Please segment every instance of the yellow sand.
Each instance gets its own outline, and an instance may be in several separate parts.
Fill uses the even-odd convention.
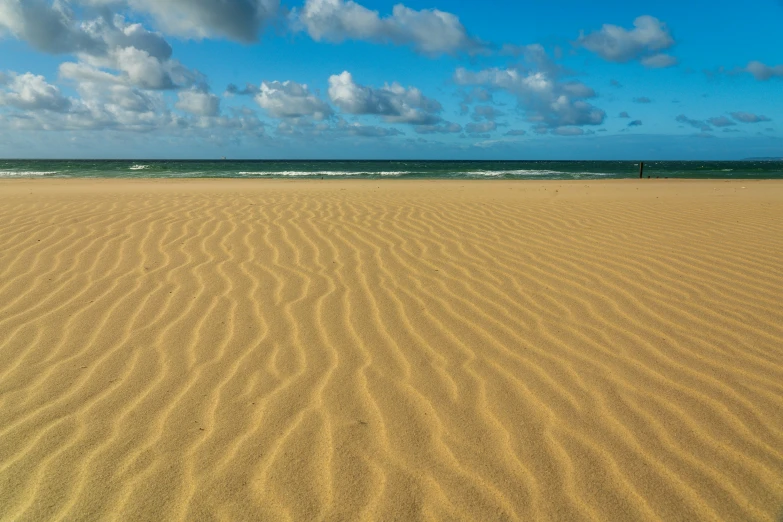
[[[783,183],[661,180],[590,182],[169,180],[165,181],[8,180],[0,182],[0,518],[4,520],[448,520],[776,520],[783,511]]]

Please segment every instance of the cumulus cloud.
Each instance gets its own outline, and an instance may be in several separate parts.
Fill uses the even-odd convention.
[[[24,130],[95,130],[118,129],[134,131],[144,131],[161,129],[171,125],[176,127],[175,120],[166,106],[164,99],[157,93],[151,94],[120,84],[109,85],[87,82],[76,85],[80,98],[65,98],[56,86],[50,84],[42,77],[27,73],[22,75],[13,74],[13,80],[8,86],[6,92],[0,91],[0,103],[19,110],[5,115],[8,122],[13,128]]]
[[[743,123],[755,123],[762,122],[771,121],[771,118],[763,115],[758,115],[750,113],[744,112],[732,112],[730,116],[736,120]]]
[[[386,138],[403,135],[402,131],[396,128],[363,124],[359,122],[350,122],[339,116],[337,116],[328,121],[315,122],[311,120],[301,120],[291,119],[280,121],[275,132],[280,136],[318,140],[324,139],[329,140],[351,137],[368,138]]]
[[[247,43],[256,41],[261,28],[276,15],[279,9],[279,0],[136,0],[129,0],[130,5],[136,9],[148,13],[171,34],[188,37],[203,38],[216,36]]]
[[[413,128],[417,134],[446,134],[463,132],[462,126],[456,123],[443,121],[442,123],[429,125],[419,125]]]
[[[621,88],[622,86],[622,85],[618,80],[612,79],[610,80],[610,84],[612,87]]]
[[[462,102],[467,104],[471,104],[475,102],[493,102],[493,96],[492,92],[485,88],[479,87],[474,87],[469,90],[461,92],[460,95],[462,98]]]
[[[206,104],[199,108],[191,102],[192,111],[185,116],[179,115],[170,110],[162,92],[144,90],[119,83],[112,84],[91,82],[83,82],[76,85],[79,98],[65,98],[56,86],[49,84],[44,78],[30,74],[10,73],[6,87],[0,87],[0,111],[4,105],[7,109],[0,120],[0,126],[20,131],[116,131],[148,133],[153,132],[164,132],[170,136],[238,141],[264,136],[264,126],[255,113],[245,110],[231,110],[230,116],[220,116]],[[180,102],[187,98],[180,95]],[[215,129],[222,130],[216,134]]]
[[[69,80],[108,83],[121,83],[146,89],[172,89],[190,86],[203,78],[196,72],[190,70],[171,58],[172,48],[161,34],[147,29],[137,23],[128,23],[121,15],[112,16],[109,8],[116,7],[111,1],[100,13],[83,7],[78,11],[83,15],[92,12],[97,15],[94,19],[78,20],[68,2],[58,1],[51,3],[41,0],[0,0],[0,33],[3,29],[8,33],[27,42],[36,49],[48,53],[75,54],[79,62],[67,62],[61,65],[61,75]],[[105,70],[117,71],[116,75]]]
[[[376,43],[389,43],[412,46],[419,53],[432,55],[466,53],[475,54],[484,52],[487,48],[484,43],[469,35],[457,16],[435,9],[413,10],[401,4],[394,6],[391,16],[381,17],[378,12],[366,8],[350,0],[307,0],[303,8],[292,13],[294,25],[305,31],[316,41],[326,41],[338,43],[347,40],[358,40]]]
[[[644,125],[642,124],[644,123],[640,120],[636,120],[629,122],[628,127],[636,127]]]
[[[577,136],[585,134],[585,132],[582,128],[576,127],[559,127],[552,130],[552,134],[563,136]]]
[[[117,15],[111,18],[101,17],[88,22],[82,23],[82,29],[93,38],[106,44],[106,49],[132,47],[143,51],[161,61],[168,60],[172,55],[172,48],[161,33],[150,31],[138,23],[129,23],[121,16]],[[88,53],[92,54],[103,54],[101,53]]]
[[[758,61],[751,61],[744,70],[753,75],[758,81],[766,81],[773,78],[779,78],[783,77],[783,65],[771,66],[766,65]]]
[[[94,56],[104,55],[114,48],[121,47],[133,47],[144,51],[161,60],[169,59],[173,50],[160,33],[150,31],[137,23],[126,23],[122,16],[113,15],[105,8],[98,11],[87,9],[80,10],[83,14],[92,13],[98,15],[94,18],[83,20],[77,18],[73,10],[68,8],[70,2],[56,1],[50,3],[43,0],[0,0],[0,29],[4,29],[15,37],[28,43],[37,50],[52,54],[84,54]]]
[[[678,63],[678,59],[673,56],[666,54],[661,53],[651,56],[641,58],[641,62],[645,67],[650,68],[666,68],[674,66]]]
[[[708,119],[707,122],[711,125],[717,127],[725,127],[737,125],[732,120],[724,116],[720,116],[718,117],[713,117]]]
[[[80,52],[97,52],[105,48],[105,42],[85,31],[75,18],[73,13],[65,2],[55,2],[51,4],[43,0],[0,0],[0,28],[10,33],[16,38],[26,41],[35,49],[42,52],[57,54]]]
[[[677,122],[685,124],[698,129],[703,132],[708,132],[712,131],[711,126],[703,121],[689,118],[685,114],[680,114],[676,119]]]
[[[4,87],[0,92],[0,105],[6,105],[26,111],[40,111],[67,112],[71,107],[72,101],[63,95],[58,87],[48,83],[44,77],[30,73],[21,74],[11,73],[4,83]]]
[[[479,105],[475,107],[471,116],[472,119],[477,122],[484,120],[493,121],[499,117],[505,114],[494,107],[489,105]]]
[[[116,116],[123,112],[138,113],[163,113],[167,111],[165,101],[160,94],[147,92],[124,85],[105,85],[90,83],[86,83],[78,85],[78,90],[83,102],[90,107],[106,110]]]
[[[220,101],[219,97],[213,94],[196,90],[190,90],[186,91],[182,91],[178,93],[178,100],[175,107],[181,110],[197,116],[215,117],[219,115],[220,109]]]
[[[109,83],[124,84],[145,89],[158,90],[167,90],[185,88],[204,81],[204,77],[198,72],[188,69],[176,60],[161,60],[151,55],[146,51],[131,47],[112,49],[107,55],[99,57],[84,57],[84,61],[78,62],[65,62],[60,65],[59,72],[62,78],[80,82]],[[116,71],[116,73],[109,72],[105,69]]]
[[[595,95],[594,91],[587,86],[578,82],[562,82],[558,80],[553,68],[546,64],[539,70],[523,70],[515,68],[504,69],[494,68],[473,72],[459,67],[454,76],[454,82],[460,85],[475,85],[504,90],[516,96],[521,108],[525,110],[529,121],[553,128],[566,126],[599,125],[605,120],[605,112],[584,100]]]
[[[482,134],[491,132],[497,130],[497,123],[493,121],[484,121],[486,122],[478,123],[474,122],[468,123],[465,127],[466,132],[473,134]]]
[[[198,82],[204,82],[203,76],[172,59],[172,48],[161,34],[147,30],[139,24],[128,23],[120,16],[99,18],[80,24],[79,31],[96,45],[70,50],[76,53],[79,62],[66,62],[60,65],[60,77],[77,82],[87,82],[113,84],[123,84],[146,89],[173,89],[190,86]],[[11,0],[0,0],[6,2]]]
[[[329,105],[311,92],[307,85],[289,81],[282,82],[274,81],[262,83],[254,100],[274,118],[292,118],[311,117],[317,120],[322,120],[331,116],[334,112]]]
[[[512,129],[505,133],[506,136],[523,136],[527,134],[528,133],[524,130],[520,129]]]
[[[645,15],[635,19],[634,28],[629,30],[615,25],[606,24],[598,31],[588,34],[582,33],[578,40],[578,44],[608,61],[623,63],[637,60],[647,67],[654,68],[669,67],[677,63],[677,59],[661,52],[672,47],[676,43],[666,25],[655,17]]]
[[[251,84],[246,84],[245,88],[241,89],[237,86],[233,84],[229,84],[226,89],[226,95],[237,95],[244,96],[242,95],[254,96],[259,93],[259,87]]]
[[[630,118],[630,116],[628,112],[624,111],[617,116],[620,118],[626,118],[624,119]]]
[[[387,84],[380,88],[374,88],[360,85],[355,83],[351,74],[346,71],[338,75],[332,75],[329,79],[329,87],[328,91],[331,101],[340,108],[343,112],[356,115],[376,115],[384,117],[386,121],[394,123],[406,123],[418,125],[432,125],[441,121],[439,114],[442,110],[441,104],[437,101],[423,95],[420,90],[413,87],[406,88],[397,83]]]
[[[348,123],[343,120],[338,124],[337,129],[351,136],[378,138],[382,138],[400,135],[405,134],[396,128],[389,128],[362,124],[357,122]]]

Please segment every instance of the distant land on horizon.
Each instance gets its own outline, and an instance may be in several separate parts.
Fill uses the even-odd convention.
[[[750,157],[752,158],[747,158],[742,161],[783,161],[783,157]]]

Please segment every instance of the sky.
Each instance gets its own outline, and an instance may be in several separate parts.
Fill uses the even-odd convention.
[[[783,155],[783,47],[779,31],[783,23],[783,0],[711,1],[659,1],[493,0],[482,1],[408,0],[403,3],[369,0],[0,0],[0,158],[37,158],[462,159],[736,159]]]

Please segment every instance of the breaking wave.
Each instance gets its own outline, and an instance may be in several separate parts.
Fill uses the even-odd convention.
[[[58,171],[20,171],[0,170],[0,177],[26,177],[41,176],[54,175],[58,174]]]

